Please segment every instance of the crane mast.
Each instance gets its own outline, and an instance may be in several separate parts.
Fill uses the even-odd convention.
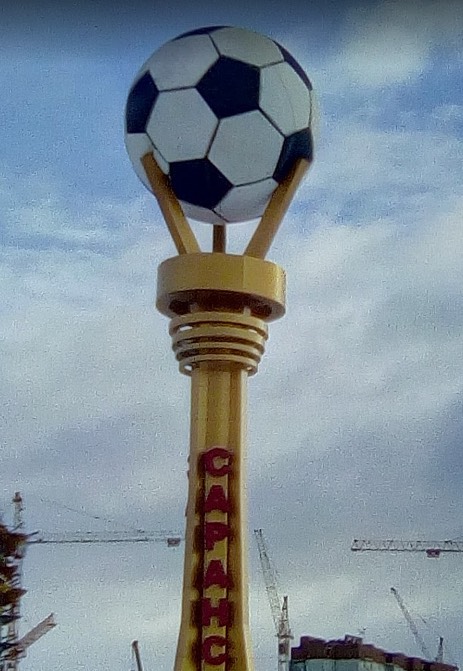
[[[278,641],[278,671],[289,671],[290,651],[290,642],[293,638],[289,624],[288,609],[288,597],[285,595],[281,601],[278,592],[276,574],[270,561],[268,552],[263,535],[262,529],[256,529],[254,533],[256,540],[261,566],[263,576],[272,616]]]

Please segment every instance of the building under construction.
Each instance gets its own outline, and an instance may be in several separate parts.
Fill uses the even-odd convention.
[[[21,577],[22,563],[27,539],[27,535],[19,528],[11,530],[4,524],[0,522],[0,671],[11,671],[16,668],[16,660],[20,652],[17,648],[18,637],[17,632],[17,623],[20,616],[20,600],[26,591],[21,587]]]
[[[18,633],[18,624],[20,617],[20,609],[21,597],[27,592],[22,586],[22,565],[29,537],[24,531],[22,516],[22,498],[16,491],[13,501],[15,508],[13,527],[10,528],[0,520],[0,671],[17,671],[20,659],[25,656],[29,646],[40,638],[56,624],[52,613],[20,639]]]
[[[398,652],[388,652],[373,645],[364,643],[362,637],[348,636],[340,640],[325,640],[308,636],[302,636],[299,646],[291,649],[290,671],[457,671],[458,667],[440,662],[427,660],[420,658],[410,657]]]
[[[458,666],[443,663],[442,637],[435,658],[426,647],[409,612],[395,588],[390,588],[424,657],[410,657],[398,652],[388,652],[371,644],[364,643],[361,637],[347,635],[342,639],[326,640],[309,636],[301,636],[299,646],[291,647],[292,635],[288,617],[288,596],[280,597],[277,586],[277,576],[261,529],[255,529],[254,533],[260,558],[262,572],[274,622],[277,644],[275,659],[277,671],[458,671]],[[177,547],[182,540],[180,536],[158,535],[147,533],[114,535],[74,534],[70,536],[46,536],[26,533],[24,529],[22,496],[17,491],[13,497],[14,517],[11,528],[0,520],[0,671],[19,671],[19,661],[26,655],[28,647],[55,626],[53,613],[23,636],[19,638],[18,627],[21,611],[21,598],[26,592],[22,584],[22,566],[28,544],[59,543],[88,543],[149,542],[161,540],[169,547]],[[134,668],[143,671],[137,640],[132,642]],[[431,547],[429,543],[417,548],[421,550]],[[456,551],[445,548],[441,551]]]

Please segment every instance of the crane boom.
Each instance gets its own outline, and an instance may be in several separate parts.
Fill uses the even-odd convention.
[[[425,552],[429,558],[438,558],[442,552],[463,552],[463,541],[449,540],[440,541],[416,540],[368,540],[364,539],[360,540],[356,539],[352,542],[351,551],[383,551],[406,552]]]
[[[28,649],[32,644],[36,642],[49,631],[56,626],[53,613],[50,615],[34,627],[20,639],[7,645],[4,652],[5,659],[7,660],[7,664],[6,669],[17,669],[18,658],[25,657]]]
[[[432,656],[427,647],[425,643],[420,635],[416,626],[410,614],[397,590],[393,587],[389,588],[396,599],[398,604],[417,643],[424,656],[427,660],[431,660]]]
[[[258,549],[262,572],[270,606],[271,612],[275,627],[276,634],[278,633],[281,610],[281,601],[277,589],[276,573],[271,565],[263,535],[262,529],[256,529],[254,532]]]
[[[288,671],[290,658],[290,642],[293,638],[289,624],[288,609],[288,597],[284,596],[281,602],[277,587],[277,578],[276,573],[270,561],[265,541],[263,535],[262,529],[258,529],[253,531],[256,539],[262,571],[276,633],[278,640],[278,671]]]
[[[57,625],[52,612],[48,617],[34,627],[17,642],[16,646],[18,650],[24,651]]]
[[[85,532],[63,533],[55,533],[43,534],[39,533],[31,534],[26,543],[30,545],[39,544],[74,544],[79,543],[83,544],[108,543],[137,543],[164,542],[170,547],[178,547],[183,539],[178,535],[169,535],[161,533],[141,531],[137,533],[133,532]]]

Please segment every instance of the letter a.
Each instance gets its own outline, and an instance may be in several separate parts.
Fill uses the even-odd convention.
[[[231,582],[228,575],[224,570],[222,562],[218,558],[210,561],[207,567],[204,578],[204,583],[203,588],[206,589],[212,586],[218,586],[222,588],[227,588],[231,586]]]
[[[227,498],[224,490],[221,485],[212,485],[207,495],[206,500],[204,504],[204,512],[206,513],[214,511],[220,511],[226,513],[230,513],[230,504]]]

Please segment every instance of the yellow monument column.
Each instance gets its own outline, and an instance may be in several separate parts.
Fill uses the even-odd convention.
[[[298,161],[288,177],[276,190],[243,255],[226,254],[225,227],[214,226],[212,252],[202,252],[166,178],[157,165],[152,154],[147,153],[142,162],[179,254],[163,262],[158,269],[157,309],[169,318],[173,349],[181,372],[191,377],[191,433],[186,520],[185,551],[181,623],[174,671],[252,671],[253,666],[249,636],[245,482],[246,414],[247,377],[256,373],[267,338],[267,323],[282,316],[285,309],[285,273],[279,266],[264,259],[294,193],[309,165],[305,160]]]

